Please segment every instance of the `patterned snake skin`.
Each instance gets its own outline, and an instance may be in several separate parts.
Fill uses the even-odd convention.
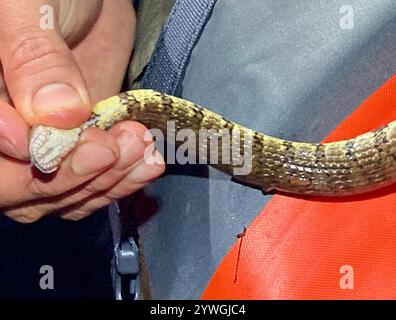
[[[235,169],[244,165],[236,161],[225,161],[222,157],[222,143],[211,147],[208,136],[204,137],[205,143],[194,143],[194,151],[203,162],[214,152],[218,154],[218,163],[209,164],[231,175],[236,180],[254,187],[260,188],[267,192],[274,189],[289,193],[331,196],[341,196],[361,193],[383,187],[396,181],[396,121],[384,127],[364,134],[352,139],[332,143],[314,144],[288,141],[268,136],[243,127],[225,119],[219,115],[185,100],[150,90],[132,90],[99,102],[93,109],[91,118],[78,129],[64,130],[41,126],[34,127],[31,132],[30,151],[32,163],[43,172],[51,172],[57,169],[61,161],[75,145],[82,130],[89,127],[108,129],[120,121],[128,119],[140,122],[148,127],[162,130],[166,135],[169,121],[174,121],[175,131],[187,128],[191,129],[198,136],[202,129],[212,130],[217,138],[226,132],[230,134],[239,133],[238,140],[228,139],[221,140],[231,148],[236,144],[246,146],[239,149],[241,154],[251,154],[251,171],[244,175],[235,175]]]

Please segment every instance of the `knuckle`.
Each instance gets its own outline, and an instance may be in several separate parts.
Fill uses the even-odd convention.
[[[87,185],[85,187],[83,191],[84,193],[84,197],[89,197],[95,195],[104,191],[111,187],[111,183],[102,177],[98,177],[100,178],[96,179]]]
[[[109,202],[110,203],[119,199],[124,198],[136,192],[141,189],[148,184],[146,183],[142,183],[140,184],[133,184],[129,185],[129,184],[118,186],[108,191],[105,195],[106,198]]]
[[[86,186],[84,190],[88,195],[93,195],[99,193],[101,193],[107,190],[117,184],[123,177],[123,171],[116,169],[109,169],[111,170],[105,172],[97,177],[88,184]]]
[[[39,198],[37,199],[51,197],[56,195],[56,192],[49,187],[46,183],[44,183],[38,179],[34,178],[33,178],[28,185],[27,188],[34,198]]]
[[[114,185],[114,178],[110,177],[106,177],[102,176],[104,177],[100,177],[93,182],[91,186],[90,185],[88,189],[92,194],[107,190],[113,183]]]
[[[8,66],[9,70],[13,72],[19,72],[33,71],[38,68],[36,67],[38,60],[43,62],[40,66],[45,65],[46,68],[54,67],[57,65],[67,62],[68,58],[66,53],[56,45],[53,39],[49,36],[42,32],[26,30],[28,31],[17,32],[16,34],[18,34],[11,44],[10,53],[10,58]]]

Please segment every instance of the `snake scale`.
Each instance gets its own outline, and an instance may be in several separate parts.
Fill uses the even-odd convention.
[[[32,164],[45,173],[55,171],[64,157],[73,149],[82,130],[89,127],[107,129],[124,120],[135,120],[149,127],[166,131],[168,121],[174,121],[176,131],[186,128],[193,130],[197,135],[202,128],[218,131],[226,130],[230,132],[239,131],[241,144],[250,136],[251,141],[250,149],[241,151],[251,153],[251,171],[245,175],[234,175],[234,168],[241,165],[232,162],[209,164],[231,175],[237,181],[262,189],[266,192],[273,190],[297,194],[307,194],[327,196],[340,196],[363,193],[389,185],[396,181],[396,120],[385,126],[352,139],[329,143],[309,143],[288,141],[262,134],[227,120],[217,114],[188,101],[151,90],[131,90],[109,98],[98,103],[93,108],[91,118],[79,128],[70,130],[62,130],[38,125],[32,129],[30,140],[30,154]],[[206,145],[196,145],[195,151],[206,157],[212,150]],[[216,147],[219,153],[221,158],[221,147]]]

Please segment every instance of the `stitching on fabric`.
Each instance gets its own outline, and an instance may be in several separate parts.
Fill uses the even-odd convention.
[[[182,40],[185,44],[185,47],[188,54],[183,56],[183,51],[178,52],[176,57],[178,62],[175,66],[175,68],[171,68],[170,72],[172,73],[172,80],[169,85],[169,87],[165,88],[173,94],[175,90],[175,86],[180,80],[183,70],[180,70],[180,66],[184,65],[186,61],[190,55],[195,42],[197,38],[197,34],[201,31],[202,27],[202,23],[207,17],[207,9],[214,5],[216,1],[209,1],[202,6],[200,15],[196,24],[196,28],[191,32],[189,37],[186,41]],[[147,69],[146,74],[150,74],[150,73],[156,65],[161,56],[160,51],[163,46],[165,42],[165,36],[174,21],[175,18],[180,9],[183,5],[181,3],[182,0],[177,0],[171,12],[168,20],[165,25],[153,54],[152,60],[149,64]],[[147,85],[150,81],[150,77],[146,76],[144,80],[143,85]]]
[[[158,59],[158,53],[164,41],[164,36],[166,33],[175,16],[175,13],[181,0],[177,0],[172,9],[170,13],[170,17],[169,18],[165,24],[164,30],[162,31],[159,39],[155,49],[153,53],[152,60],[149,64],[146,72],[147,72],[148,75],[153,68],[153,67],[156,63]],[[147,81],[147,76],[144,82],[145,85]]]
[[[176,77],[175,76],[172,82],[172,89],[174,92],[174,86],[179,82],[182,72],[180,69],[180,65],[184,65],[186,60],[190,56],[191,52],[191,51],[196,40],[196,35],[200,32],[201,28],[202,21],[208,16],[204,14],[206,9],[208,9],[209,5],[213,4],[213,1],[209,1],[211,2],[206,3],[202,11],[201,10],[201,15],[198,21],[198,22],[197,26],[193,32],[190,36],[187,42],[188,43],[187,47],[188,55],[184,55],[183,59],[179,63],[177,70]]]

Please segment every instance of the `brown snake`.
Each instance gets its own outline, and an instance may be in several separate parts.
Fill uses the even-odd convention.
[[[155,128],[166,132],[170,120],[174,122],[176,132],[182,129],[189,128],[198,136],[203,129],[211,130],[218,139],[225,132],[240,134],[237,142],[247,147],[241,149],[241,153],[251,153],[251,171],[245,175],[235,175],[235,169],[243,165],[234,161],[221,161],[223,150],[220,143],[211,149],[207,136],[204,144],[194,144],[195,152],[202,158],[207,159],[214,150],[219,156],[219,163],[209,164],[231,175],[234,179],[252,186],[261,188],[266,192],[274,189],[289,193],[331,196],[341,196],[362,193],[390,185],[396,181],[396,121],[392,122],[381,128],[361,135],[353,139],[322,144],[295,142],[274,138],[241,126],[191,102],[150,90],[132,90],[117,95],[95,104],[90,119],[79,128],[71,130],[61,130],[49,127],[39,126],[33,128],[31,133],[30,152],[32,163],[43,172],[51,172],[57,169],[61,161],[75,145],[82,130],[89,127],[107,129],[124,120],[134,120],[140,122],[150,128]],[[235,142],[229,142],[231,148]]]

